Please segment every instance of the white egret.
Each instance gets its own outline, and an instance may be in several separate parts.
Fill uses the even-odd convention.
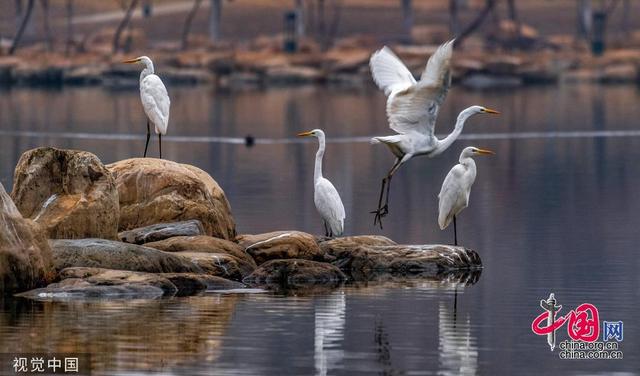
[[[489,155],[496,154],[492,151],[473,147],[467,147],[462,152],[459,158],[459,163],[452,168],[447,175],[444,181],[440,192],[438,196],[439,200],[439,209],[438,224],[443,231],[450,223],[453,219],[454,227],[454,244],[457,245],[457,232],[456,217],[462,210],[468,206],[470,191],[475,180],[477,171],[475,162],[472,158],[473,155]]]
[[[143,157],[146,157],[150,136],[150,130],[149,121],[155,126],[155,133],[158,134],[159,142],[159,150],[160,158],[162,158],[162,153],[161,140],[163,135],[166,135],[168,125],[170,105],[170,100],[165,86],[162,81],[154,72],[153,62],[146,56],[141,56],[137,58],[125,61],[123,63],[143,63],[145,66],[140,75],[140,95],[143,108],[147,117],[147,135],[144,153]]]
[[[322,176],[322,165],[325,148],[325,135],[323,131],[319,129],[315,129],[310,131],[298,134],[299,137],[316,137],[319,143],[319,147],[316,155],[314,173],[314,202],[317,210],[323,220],[325,229],[325,235],[329,237],[338,236],[342,235],[344,228],[345,210],[341,198],[333,184],[327,179]]]
[[[400,166],[413,157],[423,155],[433,157],[443,152],[456,140],[462,131],[466,120],[472,115],[481,113],[498,114],[498,111],[479,106],[472,106],[459,113],[453,132],[443,139],[438,139],[433,132],[439,109],[445,99],[451,83],[450,63],[453,45],[453,40],[440,46],[429,59],[419,81],[416,81],[410,71],[390,49],[386,46],[373,54],[370,60],[370,67],[373,78],[378,87],[388,96],[386,110],[390,128],[399,134],[389,136],[373,137],[370,143],[385,143],[396,157],[394,164],[382,182],[377,210],[371,212],[376,214],[374,224],[378,221],[382,229],[382,219],[388,212],[389,193],[391,178]],[[386,199],[382,205],[386,187]]]

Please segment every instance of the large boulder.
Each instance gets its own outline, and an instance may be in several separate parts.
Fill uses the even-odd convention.
[[[88,267],[156,273],[171,273],[175,272],[202,273],[202,269],[188,260],[173,254],[138,245],[102,239],[88,238],[90,239],[58,240],[51,240],[50,245],[53,252],[53,258],[55,269],[59,272],[68,267]]]
[[[256,264],[253,258],[238,244],[227,240],[201,235],[199,236],[178,236],[159,241],[144,244],[149,247],[168,252],[193,252],[219,254],[227,254],[233,256],[250,264],[255,268]]]
[[[310,234],[298,231],[279,231],[275,232],[253,235],[242,235],[238,236],[237,240],[240,245],[246,252],[252,256],[258,265],[270,260],[279,259],[301,259],[319,261],[325,261],[325,257],[314,236]]]
[[[0,295],[5,292],[22,291],[43,285],[54,278],[51,251],[46,238],[37,224],[23,218],[2,185],[0,183]]]
[[[337,240],[322,242],[321,246],[324,252],[334,259],[332,263],[356,280],[366,280],[377,278],[382,274],[431,276],[444,275],[455,270],[471,270],[481,268],[482,264],[479,256],[475,251],[462,247],[446,245],[372,245],[370,239],[360,242],[352,239],[350,243]]]
[[[243,282],[255,285],[268,285],[272,284],[285,285],[291,287],[297,287],[316,284],[327,285],[339,285],[342,281],[347,280],[345,274],[336,267],[330,264],[307,260],[293,259],[288,259],[284,260],[271,260],[261,265],[249,276]]]
[[[235,223],[231,213],[230,206],[223,191],[213,178],[205,172],[195,167],[170,161],[151,158],[135,158],[117,162],[106,166],[115,177],[120,201],[120,218],[119,229],[123,231],[154,224],[194,219],[200,220],[207,235],[228,239],[235,238]]]
[[[116,239],[119,213],[118,194],[114,180],[111,174],[94,154],[85,151],[67,150],[45,147],[25,151],[15,168],[13,189],[11,195],[17,207],[24,217],[31,219],[42,226],[49,238],[81,238],[94,237]]]
[[[204,235],[204,228],[202,224],[198,219],[178,222],[157,224],[138,228],[121,232],[118,235],[121,241],[129,243],[138,244],[161,241],[168,238],[180,236]]]

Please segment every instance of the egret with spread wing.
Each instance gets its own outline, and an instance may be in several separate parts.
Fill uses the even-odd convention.
[[[452,168],[447,175],[444,181],[440,192],[438,196],[439,200],[439,209],[438,224],[443,231],[450,223],[453,219],[454,227],[454,244],[458,246],[457,239],[457,232],[456,217],[462,210],[468,206],[470,191],[475,180],[477,171],[475,162],[472,158],[473,155],[488,155],[495,154],[494,152],[474,147],[467,147],[462,152],[459,158],[459,163]]]
[[[435,122],[440,108],[448,92],[451,82],[450,64],[453,45],[453,40],[440,46],[430,58],[421,76],[420,81],[416,81],[410,71],[390,49],[385,47],[373,54],[370,60],[370,67],[373,78],[378,87],[388,96],[386,110],[390,128],[399,134],[389,136],[373,137],[371,143],[384,143],[396,157],[394,164],[382,182],[377,210],[371,213],[375,213],[374,224],[379,223],[382,229],[382,219],[388,212],[389,193],[391,178],[400,166],[413,157],[423,155],[433,157],[443,152],[456,140],[462,131],[466,120],[472,115],[481,113],[498,114],[499,112],[480,106],[472,106],[459,113],[453,132],[443,139],[438,139],[434,133]]]
[[[325,135],[323,131],[319,129],[314,130],[298,134],[299,137],[316,137],[319,143],[319,147],[316,155],[314,173],[314,202],[317,210],[324,222],[325,231],[325,235],[329,237],[338,236],[342,235],[344,230],[345,210],[341,199],[336,189],[330,181],[322,176],[322,165],[325,148]]]
[[[146,56],[142,56],[137,58],[125,61],[123,63],[143,63],[145,66],[140,75],[140,94],[143,108],[147,117],[147,134],[145,148],[143,157],[146,157],[150,136],[150,122],[154,124],[156,134],[158,134],[159,142],[159,150],[160,158],[162,158],[162,149],[161,144],[162,136],[166,135],[169,117],[170,101],[166,88],[162,81],[154,72],[153,62]]]

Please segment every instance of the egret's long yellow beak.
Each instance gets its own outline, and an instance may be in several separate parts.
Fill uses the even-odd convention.
[[[308,132],[303,132],[296,135],[299,137],[305,137],[312,136],[313,132],[311,131],[306,131]]]
[[[494,152],[490,150],[477,148],[477,152],[478,154],[487,155],[495,155],[495,152]]]
[[[500,114],[500,112],[489,108],[484,108],[484,112],[486,113],[493,114]]]
[[[138,58],[133,58],[135,59],[126,60],[121,63],[125,63],[130,64],[132,63],[136,63],[140,61],[140,59]]]

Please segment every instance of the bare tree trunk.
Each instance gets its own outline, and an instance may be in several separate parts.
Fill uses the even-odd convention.
[[[16,30],[18,29],[22,19],[23,15],[23,0],[15,0],[15,8],[16,12],[15,17],[16,15],[15,22]]]
[[[324,46],[324,42],[326,30],[325,17],[325,0],[317,0],[317,39],[321,44],[321,46]]]
[[[74,32],[73,31],[73,0],[67,0],[66,5],[67,23],[66,28],[67,37],[66,39],[65,54],[68,55],[70,54],[73,43]]]
[[[459,7],[458,0],[449,0],[449,5],[450,27],[450,31],[451,35],[455,36],[458,34],[459,30],[459,24],[458,13]]]
[[[43,14],[42,13],[43,21],[43,30],[48,52],[52,51],[53,47],[53,41],[50,28],[49,15],[50,17],[49,6],[49,0],[40,0],[42,10]]]
[[[333,0],[332,5],[333,10],[332,15],[331,23],[328,30],[327,35],[323,49],[326,50],[332,46],[337,34],[338,27],[340,23],[341,16],[343,3],[343,0]]]
[[[181,49],[185,51],[188,47],[188,37],[190,32],[193,19],[194,19],[198,9],[200,6],[202,0],[195,0],[193,6],[188,15],[185,21],[182,34]]]
[[[27,24],[30,18],[34,6],[35,0],[29,0],[28,2],[26,11],[23,16],[18,29],[14,38],[11,46],[9,50],[9,55],[13,55],[23,34]]]
[[[403,33],[403,41],[409,45],[412,41],[412,35],[411,35],[413,24],[413,17],[412,0],[401,0],[402,11],[403,17],[402,25]]]
[[[113,43],[113,52],[118,52],[120,45],[120,40],[122,32],[127,25],[129,24],[133,11],[137,5],[139,0],[132,0],[127,10],[123,19],[118,26],[115,33]]]
[[[486,18],[492,11],[495,5],[495,0],[486,0],[485,6],[475,19],[462,31],[459,37],[455,40],[454,46],[458,47],[462,45],[463,41],[477,29],[483,22]]]
[[[296,34],[297,38],[304,37],[306,32],[305,27],[305,17],[304,4],[304,0],[295,0],[296,28],[295,26]]]
[[[577,37],[583,39],[588,40],[591,33],[592,19],[592,13],[591,0],[577,0]]]
[[[623,3],[623,13],[621,25],[622,30],[625,36],[629,36],[631,29],[630,24],[631,4],[630,0],[624,0]]]
[[[222,7],[222,0],[210,0],[210,4],[209,31],[209,37],[212,42],[216,42],[220,40],[221,36],[220,28]]]
[[[515,0],[507,0],[508,14],[509,19],[514,22],[518,24],[518,14],[517,9],[515,4]]]

